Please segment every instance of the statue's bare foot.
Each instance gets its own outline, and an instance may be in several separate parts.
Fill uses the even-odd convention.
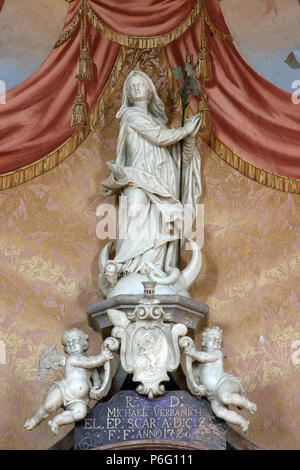
[[[30,430],[34,429],[39,423],[39,421],[35,418],[33,417],[29,419],[25,422],[24,427],[25,429],[29,431]]]
[[[255,403],[251,402],[250,401],[250,405],[248,409],[250,412],[251,413],[253,414],[254,413],[257,411],[257,407]]]
[[[241,426],[241,428],[242,432],[246,432],[247,431],[249,427],[250,421],[246,420],[243,420],[243,421],[240,426]]]
[[[51,430],[55,435],[58,434],[59,429],[59,425],[53,420],[49,420],[48,423],[49,426]]]

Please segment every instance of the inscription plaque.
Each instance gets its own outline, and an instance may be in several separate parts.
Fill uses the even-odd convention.
[[[143,448],[154,448],[157,444],[161,450],[165,442],[166,448],[175,447],[189,448],[200,449],[211,449],[222,450],[226,449],[226,424],[214,416],[207,401],[193,397],[188,392],[180,390],[167,392],[162,396],[153,401],[132,391],[120,391],[109,401],[98,404],[87,416],[82,422],[76,424],[75,433],[74,448],[78,450],[121,448],[124,443],[131,444],[131,448],[140,447],[143,442]]]

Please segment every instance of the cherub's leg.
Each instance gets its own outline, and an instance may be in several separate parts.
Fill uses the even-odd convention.
[[[254,413],[256,412],[257,408],[256,404],[247,399],[246,397],[241,395],[237,393],[232,393],[229,398],[225,396],[222,400],[226,405],[233,405],[238,407],[247,409],[249,412]]]
[[[220,386],[217,394],[220,401],[226,405],[231,405],[236,406],[240,408],[244,408],[253,413],[257,410],[255,403],[251,402],[244,396],[239,393],[240,389],[238,384],[229,383],[225,383]]]
[[[249,421],[245,419],[237,413],[234,411],[230,410],[216,399],[212,399],[210,403],[211,403],[211,408],[215,415],[220,418],[226,421],[227,423],[232,424],[239,425],[244,433],[247,431],[249,426]]]
[[[53,386],[49,391],[46,397],[44,402],[37,411],[34,416],[26,421],[24,425],[25,429],[30,430],[34,428],[40,424],[44,420],[53,412],[63,405],[63,398],[60,390],[57,386]]]
[[[57,434],[60,426],[66,424],[70,424],[81,420],[85,418],[87,414],[87,407],[84,403],[78,402],[70,405],[67,410],[62,413],[55,416],[53,420],[48,421],[48,424],[54,434]]]

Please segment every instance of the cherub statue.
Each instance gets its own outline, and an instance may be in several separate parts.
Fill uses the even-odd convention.
[[[59,365],[65,365],[65,377],[60,381],[54,382],[47,395],[44,402],[33,416],[25,422],[24,426],[26,430],[31,430],[36,427],[52,413],[61,407],[65,410],[47,422],[54,434],[57,434],[60,426],[65,424],[69,424],[83,419],[87,416],[89,398],[99,399],[106,395],[110,387],[111,379],[111,362],[113,358],[112,350],[116,350],[119,346],[118,340],[111,338],[107,338],[102,345],[102,350],[99,355],[87,357],[86,353],[89,347],[89,337],[81,330],[76,328],[72,328],[65,331],[62,339],[62,343],[67,357],[59,356],[53,346],[48,348],[41,357],[38,377],[43,378],[48,375],[47,369],[51,368],[57,369]],[[102,381],[97,368],[104,365],[105,372]],[[91,380],[94,385],[91,387]]]
[[[181,345],[184,349],[184,353],[201,364],[196,365],[192,364],[192,383],[193,388],[192,393],[207,397],[210,402],[212,410],[216,416],[231,424],[235,424],[240,426],[243,432],[247,432],[250,422],[234,411],[229,409],[228,406],[233,405],[239,408],[244,408],[253,413],[257,410],[256,404],[250,401],[245,397],[245,393],[243,387],[239,378],[224,372],[222,348],[223,344],[222,330],[218,327],[204,329],[201,340],[202,352],[196,350],[192,340],[186,337],[181,339]],[[199,388],[199,393],[196,392]]]

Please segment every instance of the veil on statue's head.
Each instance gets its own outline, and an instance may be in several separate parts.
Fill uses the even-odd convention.
[[[129,73],[124,83],[123,89],[122,104],[119,110],[116,115],[117,118],[121,118],[126,110],[132,107],[128,97],[128,91],[127,89],[130,78],[136,75],[140,75],[144,79],[148,86],[151,92],[151,98],[148,104],[148,108],[151,113],[156,121],[161,124],[161,123],[166,124],[168,120],[165,112],[165,108],[163,103],[159,97],[157,93],[156,89],[151,79],[148,75],[143,72],[139,70],[134,70]]]

